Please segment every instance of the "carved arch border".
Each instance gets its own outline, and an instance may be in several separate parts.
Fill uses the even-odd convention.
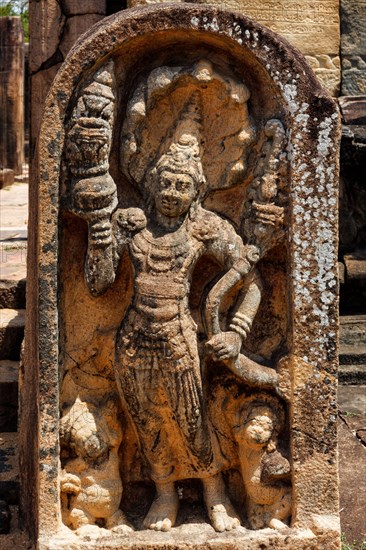
[[[61,291],[58,276],[59,241],[58,232],[60,165],[64,138],[63,126],[70,99],[83,74],[87,73],[119,49],[121,51],[135,40],[153,41],[167,33],[184,32],[189,40],[193,36],[215,44],[225,52],[248,52],[272,81],[282,102],[289,131],[291,171],[289,247],[291,302],[291,348],[287,363],[291,373],[291,446],[294,468],[295,526],[312,530],[320,537],[330,531],[338,538],[338,500],[336,456],[337,300],[337,188],[338,182],[337,145],[340,133],[336,104],[317,81],[302,55],[288,43],[264,27],[241,15],[212,7],[182,4],[162,4],[123,11],[99,22],[76,43],[55,79],[46,103],[38,146],[37,188],[30,190],[30,230],[28,250],[27,312],[25,369],[21,379],[22,403],[20,449],[22,517],[33,539],[45,540],[59,532],[60,524],[58,477],[58,419],[59,415],[58,370],[59,333],[58,328],[58,296]],[[30,443],[29,438],[30,420],[36,433]]]

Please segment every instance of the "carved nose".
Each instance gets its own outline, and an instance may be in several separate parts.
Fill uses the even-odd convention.
[[[174,190],[169,190],[163,194],[163,200],[167,200],[170,202],[175,202],[177,199],[177,195]]]

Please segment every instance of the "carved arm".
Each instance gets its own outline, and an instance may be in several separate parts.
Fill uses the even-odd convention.
[[[219,319],[219,310],[221,302],[227,293],[239,282],[244,279],[245,276],[249,274],[257,261],[258,255],[256,247],[252,246],[246,246],[242,248],[242,254],[233,264],[226,274],[221,278],[211,290],[206,301],[205,314],[206,325],[209,338],[217,334],[221,333],[221,329]],[[233,326],[239,327],[240,331],[230,327],[234,331],[241,335],[240,330],[245,330],[248,323],[244,326],[242,322],[244,316],[249,315],[244,313],[246,307],[250,305],[251,309],[255,310],[254,316],[259,303],[256,306],[256,299],[258,299],[258,289],[253,285],[247,298],[243,302],[232,322]],[[252,320],[249,316],[250,325]],[[259,294],[259,302],[260,300],[260,292]]]
[[[240,335],[242,340],[246,339],[251,329],[252,324],[259,307],[261,301],[262,289],[262,284],[257,270],[253,269],[249,275],[244,288],[239,298],[237,307],[229,326],[230,330],[234,331]]]

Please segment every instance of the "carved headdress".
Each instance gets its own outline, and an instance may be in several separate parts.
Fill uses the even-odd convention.
[[[183,110],[176,124],[172,135],[167,136],[160,148],[156,164],[151,171],[150,176],[153,180],[159,174],[164,171],[176,173],[182,173],[190,175],[195,182],[199,190],[200,194],[204,193],[206,181],[203,171],[202,162],[202,144],[201,109],[199,92],[193,93]]]
[[[233,74],[223,73],[208,60],[201,59],[188,66],[164,66],[155,68],[143,78],[128,102],[121,137],[121,150],[120,161],[122,171],[132,183],[143,189],[149,184],[150,176],[163,170],[180,171],[191,174],[199,183],[201,198],[205,191],[228,188],[243,181],[247,167],[246,159],[248,147],[253,141],[254,133],[248,112],[249,89]]]

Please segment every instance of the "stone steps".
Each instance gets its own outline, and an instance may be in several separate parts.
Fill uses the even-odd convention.
[[[20,280],[0,280],[0,309],[25,309],[26,301],[26,279]]]
[[[34,546],[29,539],[24,531],[21,530],[19,524],[19,515],[17,506],[9,506],[8,508],[10,512],[10,534],[0,534],[0,550],[34,550]]]
[[[24,337],[25,315],[25,309],[0,309],[0,360],[8,359],[13,360],[19,360],[20,356],[20,349]]]
[[[339,360],[340,364],[339,375],[339,381],[343,384],[366,384],[366,315],[348,315],[340,317],[340,337]]]
[[[17,548],[31,548],[24,533],[19,530],[18,519],[19,489],[19,472],[17,443],[18,389],[19,359],[21,346],[24,336],[25,312],[25,291],[26,284],[25,279],[22,280],[0,280],[0,546],[1,550],[11,550]]]
[[[19,477],[18,454],[17,440],[18,436],[17,432],[2,432],[0,435],[0,500],[7,502],[8,505],[14,505],[18,504],[19,498]]]
[[[19,361],[1,360],[0,363],[0,432],[12,432],[17,431],[18,403],[18,381]]]
[[[14,283],[17,281],[25,280],[26,274],[27,241],[25,239],[21,240],[17,240],[17,236],[19,232],[17,228],[6,228],[0,227],[0,271],[2,279]],[[2,240],[1,236],[4,232],[11,236],[10,240]],[[8,229],[12,232],[8,234]]]

